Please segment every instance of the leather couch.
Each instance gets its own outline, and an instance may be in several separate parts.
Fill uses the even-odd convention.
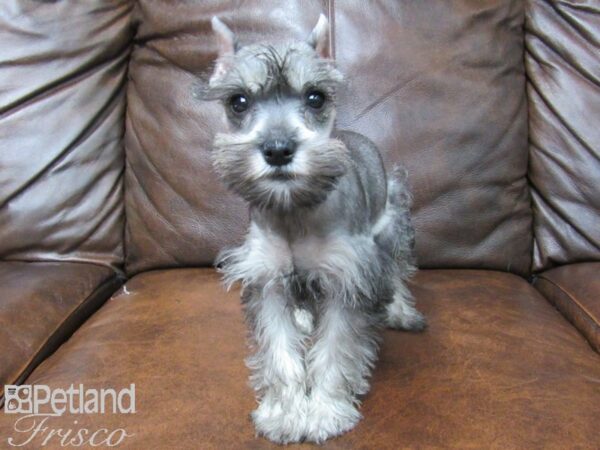
[[[219,106],[195,98],[194,87],[205,80],[217,51],[209,20],[216,14],[234,29],[242,42],[306,37],[321,11],[331,19],[331,50],[348,83],[339,96],[338,127],[363,132],[379,145],[387,165],[400,162],[407,167],[414,196],[413,214],[420,271],[411,284],[419,305],[430,325],[421,335],[386,330],[372,390],[363,400],[364,419],[352,432],[323,444],[324,448],[383,449],[410,448],[597,448],[600,444],[600,77],[600,7],[596,0],[456,0],[390,1],[328,0],[203,1],[131,0],[48,1],[4,0],[0,6],[0,384],[23,384],[65,388],[72,384],[95,388],[136,386],[136,414],[65,414],[48,420],[49,429],[125,429],[129,435],[118,448],[275,448],[255,434],[248,415],[256,403],[247,382],[245,333],[237,290],[226,294],[211,264],[219,248],[241,240],[248,219],[245,205],[227,192],[214,175],[209,160],[212,136],[225,125]],[[15,428],[16,415],[0,414],[0,448],[25,439]],[[23,448],[42,448],[41,433]],[[52,436],[43,448],[62,448]]]

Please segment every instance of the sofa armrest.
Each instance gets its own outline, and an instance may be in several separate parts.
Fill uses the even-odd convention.
[[[593,348],[600,353],[600,262],[570,264],[539,273],[534,282],[535,287],[552,303],[556,306],[559,311],[587,338]]]
[[[0,262],[0,407],[4,400],[4,384],[19,384],[48,356],[82,324],[122,284],[122,279],[110,268],[86,263],[52,262]]]

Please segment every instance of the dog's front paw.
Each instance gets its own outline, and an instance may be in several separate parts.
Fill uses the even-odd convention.
[[[295,397],[286,399],[286,401],[268,396],[262,399],[257,409],[252,413],[252,417],[257,433],[276,443],[284,444],[303,441],[305,437],[307,410],[307,399],[304,394],[299,392]]]
[[[317,443],[321,443],[327,439],[344,433],[354,428],[361,418],[361,414],[351,400],[346,398],[340,399],[316,396],[311,399],[309,404],[307,426],[306,440]]]

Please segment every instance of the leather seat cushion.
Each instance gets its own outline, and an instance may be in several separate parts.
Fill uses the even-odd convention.
[[[566,318],[574,324],[588,340],[593,347],[600,353],[600,262],[580,263],[558,267],[539,274],[535,283],[536,288],[560,310]]]
[[[591,350],[579,333],[532,287],[518,276],[490,271],[431,270],[418,273],[413,288],[420,309],[428,316],[430,327],[420,335],[386,330],[380,360],[374,373],[372,390],[363,401],[364,420],[350,433],[326,443],[323,448],[392,448],[405,447],[504,448],[591,448],[600,437],[597,419],[600,414],[600,356]],[[123,428],[136,435],[125,440],[118,448],[271,448],[267,441],[256,437],[248,415],[255,405],[242,358],[246,355],[245,332],[237,291],[225,294],[213,269],[177,269],[142,273],[133,278],[64,344],[30,376],[28,382],[67,388],[70,384],[119,389],[136,383],[136,414],[85,415],[54,417],[46,425],[52,428],[73,428],[73,421],[86,428]],[[13,415],[0,415],[0,436],[12,436]]]
[[[0,405],[2,401],[5,384],[12,384],[23,381],[35,366],[51,353],[117,289],[120,282],[113,271],[107,267],[78,263],[26,262],[0,262]]]

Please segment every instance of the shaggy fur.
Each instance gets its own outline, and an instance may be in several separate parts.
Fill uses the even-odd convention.
[[[414,236],[409,217],[410,198],[401,169],[387,177],[377,148],[367,138],[352,132],[334,131],[336,90],[343,77],[326,57],[328,21],[322,16],[307,42],[252,45],[238,49],[232,32],[218,19],[212,19],[219,45],[219,55],[212,78],[203,92],[204,98],[222,101],[231,129],[214,138],[213,165],[226,185],[250,204],[251,222],[244,245],[223,251],[217,260],[227,286],[240,281],[253,354],[247,360],[259,404],[252,416],[258,433],[276,442],[323,441],[353,428],[360,419],[358,396],[369,392],[368,380],[377,357],[380,328],[384,326],[416,331],[426,326],[423,316],[417,311],[405,283],[413,271],[412,249]],[[270,139],[284,140],[294,152],[290,163],[276,166],[267,163],[262,148]],[[325,98],[320,108],[310,107],[306,96],[316,91]],[[248,108],[239,113],[231,104],[236,95],[244,95]]]

